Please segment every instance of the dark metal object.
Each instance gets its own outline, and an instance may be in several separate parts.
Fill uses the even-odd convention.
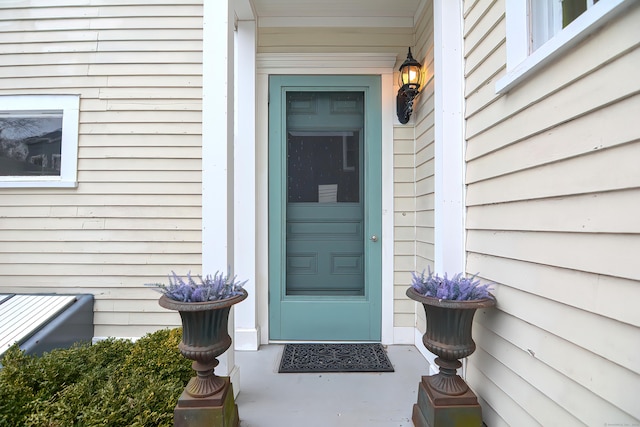
[[[397,94],[397,116],[400,123],[407,124],[413,111],[413,106],[414,100],[420,92],[419,90],[421,81],[421,76],[420,72],[421,64],[412,57],[410,47],[406,59],[399,68],[400,76],[400,87]],[[403,80],[403,76],[405,69],[412,69],[416,74],[417,80],[413,81],[408,76],[406,80]],[[406,75],[409,76],[408,72]]]
[[[456,370],[463,365],[458,359],[467,357],[475,351],[476,346],[471,334],[473,319],[476,309],[496,306],[496,299],[489,298],[480,300],[462,301],[440,300],[436,298],[423,296],[410,287],[406,293],[408,297],[423,304],[426,316],[427,329],[423,337],[423,343],[428,350],[438,356],[434,361],[440,368],[438,374],[429,377],[428,382],[435,391],[448,396],[456,396],[464,394],[469,388],[463,379],[456,374]]]
[[[242,288],[242,294],[225,300],[190,303],[172,300],[163,295],[159,301],[160,306],[169,309],[178,311],[182,319],[183,335],[178,348],[184,357],[194,361],[192,367],[196,372],[197,376],[192,378],[184,389],[191,397],[202,398],[211,396],[221,391],[228,382],[225,378],[219,377],[214,373],[215,368],[219,363],[217,358],[230,347],[232,340],[228,332],[228,318],[231,307],[247,298],[247,292]]]
[[[427,329],[423,337],[423,342],[427,349],[438,356],[434,361],[440,367],[438,375],[423,376],[419,385],[417,403],[413,405],[412,421],[416,427],[450,427],[459,426],[480,427],[482,423],[482,411],[476,396],[463,379],[457,375],[456,370],[462,365],[458,359],[467,357],[475,351],[476,346],[471,335],[473,317],[477,309],[493,307],[496,303],[495,298],[467,301],[440,300],[436,298],[423,296],[410,287],[406,293],[409,298],[422,303],[426,315]]]

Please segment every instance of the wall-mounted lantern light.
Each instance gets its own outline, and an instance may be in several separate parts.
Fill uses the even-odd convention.
[[[399,69],[399,88],[397,96],[397,116],[400,123],[405,124],[408,122],[413,110],[413,103],[416,96],[420,93],[419,89],[422,82],[421,64],[416,60],[412,56],[410,48],[409,48],[407,57]]]

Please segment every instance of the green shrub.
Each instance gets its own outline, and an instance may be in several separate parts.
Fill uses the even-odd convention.
[[[16,346],[11,347],[0,361],[3,367],[0,371],[0,426],[51,426],[171,426],[173,422],[173,410],[184,387],[193,374],[190,361],[182,357],[177,348],[181,338],[181,328],[150,333],[136,342],[111,339],[99,342],[93,345],[80,345],[67,349],[55,350],[38,357],[26,355]]]

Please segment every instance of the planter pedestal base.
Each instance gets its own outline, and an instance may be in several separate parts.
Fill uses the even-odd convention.
[[[238,409],[235,403],[232,385],[228,377],[220,377],[225,379],[225,384],[223,388],[214,395],[202,398],[195,398],[183,391],[174,410],[174,427],[239,427],[239,421]]]
[[[482,419],[481,408],[474,393],[469,388],[465,393],[455,396],[447,395],[440,393],[432,388],[429,380],[430,376],[423,376],[419,386],[417,403],[413,407],[412,421],[416,427],[478,427],[482,426]]]

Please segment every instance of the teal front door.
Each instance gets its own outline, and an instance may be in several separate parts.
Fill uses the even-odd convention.
[[[381,132],[380,126],[381,104],[380,78],[376,76],[271,76],[270,81],[269,112],[269,318],[270,340],[331,341],[379,341],[381,337]]]

